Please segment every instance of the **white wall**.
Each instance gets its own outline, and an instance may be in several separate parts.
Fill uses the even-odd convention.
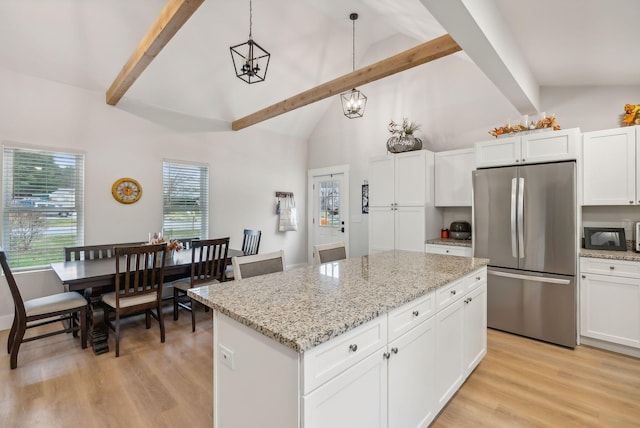
[[[149,232],[162,229],[162,159],[203,162],[210,166],[210,237],[231,236],[231,247],[238,248],[242,245],[242,228],[262,229],[261,252],[284,249],[288,265],[306,264],[306,192],[307,148],[306,141],[262,131],[257,126],[237,132],[230,131],[230,125],[203,118],[190,117],[124,102],[114,108],[105,103],[103,94],[22,75],[0,68],[0,140],[33,145],[55,150],[83,151],[86,155],[85,206],[85,244],[113,243],[146,240]],[[275,211],[275,191],[292,191],[297,197],[299,232],[278,233]],[[61,291],[62,287],[54,272],[47,270],[37,273],[25,273],[18,276],[19,284],[29,298]],[[143,185],[143,196],[135,205],[120,204],[111,197],[111,185],[118,177],[133,177]],[[12,301],[5,282],[0,280],[0,329],[7,327],[13,315]]]

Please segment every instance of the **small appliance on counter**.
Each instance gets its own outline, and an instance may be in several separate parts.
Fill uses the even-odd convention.
[[[455,221],[451,223],[449,230],[449,237],[453,239],[459,240],[463,240],[470,239],[471,235],[471,226],[469,222],[463,221]]]

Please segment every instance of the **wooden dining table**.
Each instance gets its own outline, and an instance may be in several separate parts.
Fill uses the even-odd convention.
[[[84,294],[90,304],[89,317],[89,336],[95,354],[108,353],[108,328],[104,320],[105,313],[101,301],[101,294],[112,291],[115,286],[116,270],[115,258],[101,258],[103,259],[69,261],[52,263],[51,268],[56,273],[62,284],[67,286],[69,291],[78,291]],[[192,250],[182,250],[166,256],[164,271],[164,283],[191,276]],[[232,258],[236,256],[244,256],[243,251],[229,248],[227,258],[227,265],[231,264]]]

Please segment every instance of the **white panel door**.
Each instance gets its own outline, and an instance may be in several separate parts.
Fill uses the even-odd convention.
[[[431,317],[420,324],[391,343],[388,348],[389,356],[388,389],[389,411],[389,427],[423,428],[427,426],[435,416],[435,392],[433,387],[435,380],[435,318]]]
[[[436,377],[435,381],[436,399],[437,406],[436,411],[438,411],[445,405],[458,389],[464,378],[463,358],[464,310],[462,298],[440,311],[436,316]]]
[[[504,137],[499,139],[475,143],[476,155],[476,164],[478,168],[483,167],[513,165],[520,163],[521,153],[520,137]]]
[[[369,212],[369,254],[371,254],[382,251],[394,250],[395,246],[395,210],[390,206],[388,207],[370,207]]]
[[[635,136],[636,130],[632,127],[583,133],[583,205],[630,205],[638,203],[636,196],[636,141]]]
[[[468,294],[463,300],[464,304],[464,358],[465,374],[469,374],[479,363],[487,352],[487,318],[486,307],[487,291],[486,280],[481,286]]]
[[[308,428],[387,428],[387,360],[383,358],[384,347],[361,362],[336,377],[303,398],[303,427]]]
[[[396,206],[420,206],[425,204],[427,179],[426,174],[426,151],[420,150],[416,151],[404,153],[395,155],[395,201]],[[432,182],[430,178],[429,182]]]
[[[472,172],[475,168],[476,157],[474,149],[464,149],[435,153],[435,206],[472,206]]]
[[[379,206],[390,206],[395,202],[394,185],[395,179],[394,175],[395,173],[394,158],[391,156],[375,158],[370,160],[369,169],[369,201],[370,207]]]
[[[401,206],[394,209],[395,215],[395,249],[402,250],[418,251],[423,252],[425,243],[425,210],[424,206]]]

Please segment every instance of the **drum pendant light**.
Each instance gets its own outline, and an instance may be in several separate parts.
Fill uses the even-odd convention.
[[[345,92],[340,95],[344,114],[349,119],[358,118],[363,116],[366,104],[367,98],[362,92],[354,88],[352,90]],[[353,23],[352,44],[353,44],[352,57],[353,71],[355,71],[355,22],[358,18],[358,13],[351,13],[349,16]]]

